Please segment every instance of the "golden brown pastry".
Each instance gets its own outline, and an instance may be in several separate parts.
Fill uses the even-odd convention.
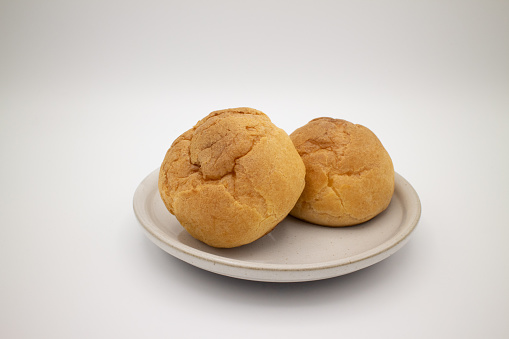
[[[227,248],[239,246],[250,243],[268,233],[283,219],[287,216],[302,192],[305,184],[305,166],[289,137],[283,130],[276,127],[264,113],[250,108],[236,108],[212,112],[193,127],[175,140],[167,152],[160,169],[159,180],[159,191],[162,199],[167,208],[193,237],[211,246]]]
[[[353,124],[344,120],[323,117],[312,120],[307,124],[293,132],[290,136],[306,167],[306,186],[300,198],[291,212],[293,216],[316,224],[328,226],[346,226],[358,224],[373,218],[387,208],[391,200],[394,189],[394,170],[392,161],[388,153],[374,133],[364,126]]]

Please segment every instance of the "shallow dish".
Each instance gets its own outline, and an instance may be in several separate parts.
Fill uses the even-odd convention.
[[[159,195],[157,183],[159,168],[148,175],[139,185],[134,195],[133,205],[134,211],[148,238],[166,252],[190,264],[205,270],[232,277],[249,280],[275,282],[293,282],[319,280],[338,276],[353,272],[381,261],[402,248],[415,228],[420,217],[421,207],[419,197],[411,185],[399,174],[395,173],[395,192],[388,208],[374,219],[359,225],[347,227],[335,228],[314,225],[289,216],[285,219],[270,233],[253,243],[232,249],[219,249],[211,247],[191,237],[179,223],[175,217],[168,212]]]

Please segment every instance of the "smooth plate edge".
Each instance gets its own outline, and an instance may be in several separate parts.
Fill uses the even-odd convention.
[[[247,280],[274,282],[295,282],[325,279],[350,273],[380,262],[396,252],[406,244],[409,236],[417,226],[421,213],[421,205],[417,193],[407,180],[395,172],[395,193],[402,194],[406,215],[403,228],[387,241],[365,252],[349,257],[317,264],[281,264],[257,263],[228,258],[204,252],[184,244],[164,234],[156,224],[148,216],[146,204],[146,200],[150,191],[157,187],[159,169],[156,169],[143,180],[135,191],[133,202],[134,212],[148,238],[159,247],[171,255],[192,265],[215,273]]]

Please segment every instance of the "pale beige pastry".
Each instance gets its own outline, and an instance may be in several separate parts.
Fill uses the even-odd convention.
[[[391,158],[375,134],[365,127],[343,120],[323,117],[312,120],[307,124],[294,131],[290,136],[306,167],[306,186],[300,198],[291,212],[293,216],[312,223],[327,226],[349,226],[364,222],[376,216],[387,208],[391,200],[394,189],[394,170]]]
[[[225,248],[235,247],[253,242],[271,231],[280,221],[286,217],[297,201],[305,185],[305,166],[288,135],[281,129],[275,126],[265,114],[257,110],[249,108],[236,108],[212,112],[193,127],[175,140],[167,152],[161,167],[159,177],[159,191],[162,199],[167,208],[193,237],[211,246]]]

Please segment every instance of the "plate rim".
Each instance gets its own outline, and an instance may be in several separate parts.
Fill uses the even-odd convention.
[[[421,204],[418,194],[408,181],[395,171],[395,190],[408,194],[414,199],[415,210],[407,226],[398,231],[388,239],[382,243],[365,251],[349,257],[317,263],[301,264],[286,264],[262,263],[223,257],[216,254],[205,252],[185,244],[156,231],[160,229],[157,224],[147,217],[145,202],[149,195],[148,194],[155,180],[156,186],[159,174],[159,167],[147,175],[136,188],[133,199],[133,210],[139,222],[149,239],[166,252],[177,258],[200,268],[220,274],[238,277],[221,271],[217,265],[223,266],[227,269],[238,269],[256,272],[283,272],[287,273],[298,272],[309,272],[343,268],[363,262],[367,262],[378,257],[382,258],[360,268],[364,268],[380,261],[391,255],[404,245],[418,224],[421,214]],[[204,261],[213,265],[215,269],[210,269],[189,260],[186,256],[190,256],[199,261]],[[268,281],[281,281],[278,279],[264,279],[243,274],[242,279]],[[304,281],[295,278],[286,281]],[[330,277],[341,275],[341,274],[330,275]]]

